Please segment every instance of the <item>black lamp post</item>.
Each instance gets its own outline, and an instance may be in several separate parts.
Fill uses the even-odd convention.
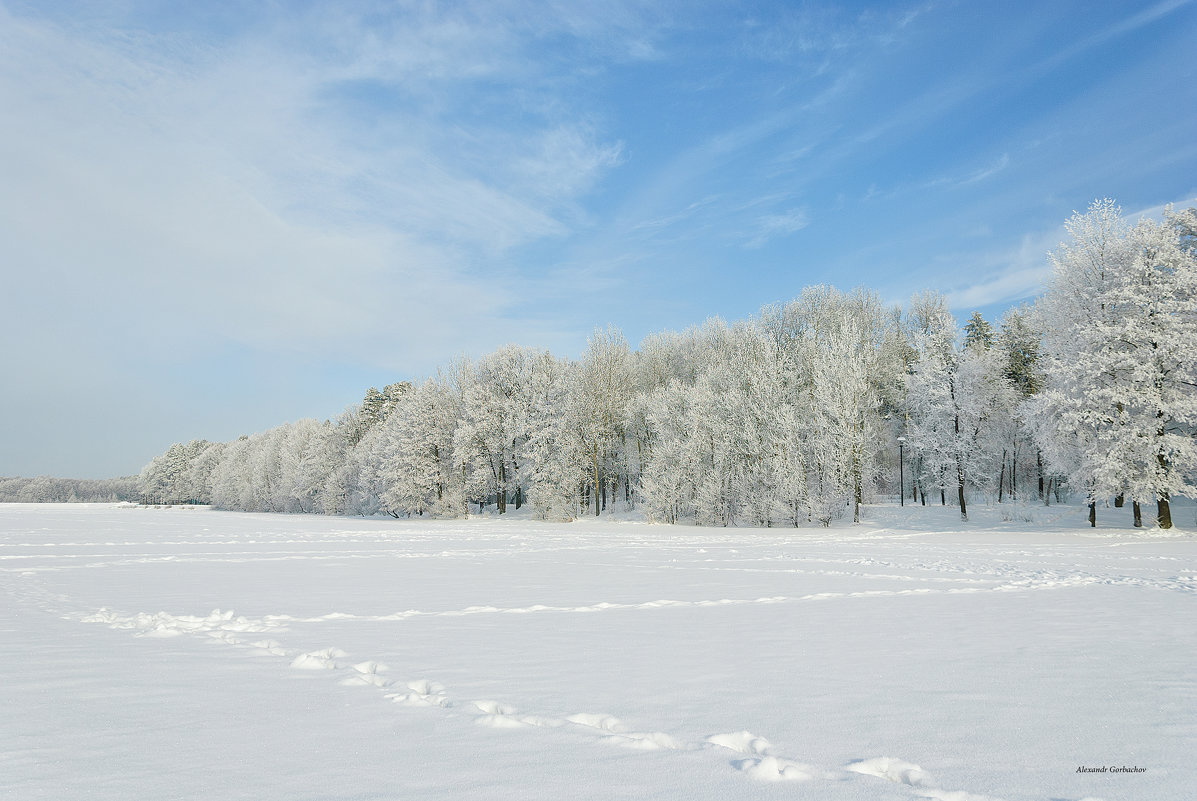
[[[899,445],[900,455],[899,459],[900,477],[900,506],[904,506],[904,449],[905,437],[899,436],[897,439]]]

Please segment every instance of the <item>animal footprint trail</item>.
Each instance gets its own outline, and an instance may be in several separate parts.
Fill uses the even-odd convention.
[[[393,680],[383,675],[388,669],[386,665],[375,661],[367,661],[352,666],[354,673],[341,680],[340,684],[347,686],[373,686],[385,689],[393,684]]]
[[[738,732],[713,735],[707,738],[707,743],[741,753],[748,754],[768,754],[772,748],[771,744],[763,737],[759,737],[745,730]]]
[[[185,634],[205,634],[209,636],[242,633],[256,633],[285,630],[281,624],[268,621],[251,619],[243,616],[237,616],[233,610],[223,611],[216,609],[206,616],[178,616],[163,612],[151,614],[142,612],[131,615],[121,615],[104,607],[92,614],[82,615],[67,615],[68,619],[77,619],[83,622],[105,624],[114,629],[132,630],[136,637],[173,637]]]
[[[707,744],[747,755],[760,755],[733,760],[731,765],[751,778],[765,781],[806,780],[815,778],[820,772],[814,767],[791,760],[778,757],[772,754],[773,747],[767,739],[745,731],[712,735],[705,740]]]
[[[348,657],[349,654],[339,649],[332,647],[324,649],[301,654],[293,659],[290,665],[292,669],[311,670],[334,670],[340,667],[336,660]]]
[[[815,769],[807,765],[771,756],[759,757],[732,761],[732,765],[750,777],[756,779],[767,781],[800,780],[808,780],[816,778],[816,773]]]
[[[475,713],[474,724],[498,730],[542,729],[591,734],[597,742],[642,751],[694,751],[717,748],[737,755],[728,763],[747,778],[761,782],[844,780],[857,775],[911,786],[918,797],[935,801],[1001,801],[991,796],[936,788],[929,774],[916,764],[885,756],[851,762],[840,770],[827,771],[779,754],[767,738],[745,730],[710,735],[698,742],[688,742],[662,731],[630,731],[616,715],[583,712],[554,717],[526,714],[508,704],[489,699],[465,702]],[[244,641],[244,633],[287,631],[283,624],[296,619],[273,615],[258,621],[217,609],[206,616],[177,616],[166,613],[123,615],[104,608],[93,614],[67,616],[80,622],[99,623],[143,637],[172,637],[190,634],[240,649],[252,655],[290,658],[289,668],[302,671],[336,673],[339,685],[369,687],[386,692],[382,697],[398,705],[446,709],[457,706],[441,683],[426,679],[402,681],[390,677],[388,665],[373,660],[351,663],[349,653],[334,646],[306,652],[289,651],[276,639]],[[475,614],[483,608],[473,607],[466,614]],[[755,602],[774,602],[778,599],[759,599]],[[487,611],[511,612],[491,607]],[[596,605],[601,609],[617,605]]]
[[[897,783],[920,787],[927,783],[930,777],[917,765],[897,759],[886,757],[880,757],[851,763],[845,767],[850,772],[882,778]]]
[[[620,732],[624,730],[622,723],[616,718],[610,715],[590,713],[577,713],[566,717],[566,721],[582,726],[612,732]]]
[[[566,721],[574,724],[584,730],[593,730],[601,735],[598,741],[610,744],[638,750],[691,750],[690,746],[663,732],[629,732],[619,719],[613,716],[599,713],[577,713],[566,717]]]
[[[550,728],[557,728],[565,725],[567,721],[530,715],[522,715],[514,708],[505,704],[487,700],[473,701],[474,706],[484,714],[478,717],[475,722],[479,725],[495,728],[522,728],[527,727]]]
[[[930,775],[916,764],[889,757],[878,757],[849,763],[844,769],[848,772],[875,777],[916,788],[917,797],[937,801],[1001,801],[1000,799],[986,795],[976,794],[960,790],[947,790],[936,788]]]
[[[253,654],[267,656],[284,656],[288,655],[288,651],[276,640],[263,640],[245,644]]]
[[[663,732],[626,732],[608,735],[601,738],[602,742],[638,750],[689,750],[686,744]]]
[[[447,707],[451,705],[449,698],[445,693],[445,687],[439,683],[426,680],[408,681],[406,685],[407,692],[398,692],[387,694],[386,698],[398,704],[413,706],[436,707]]]

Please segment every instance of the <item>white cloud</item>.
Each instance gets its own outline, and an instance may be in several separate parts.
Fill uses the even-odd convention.
[[[1052,274],[1048,255],[1067,235],[1062,225],[1050,230],[1023,236],[1017,246],[987,253],[976,253],[961,257],[960,261],[969,265],[968,274],[972,280],[956,285],[945,293],[951,308],[961,310],[1017,301],[1041,294]]]
[[[24,303],[4,324],[43,348],[110,347],[133,342],[157,359],[231,340],[254,348],[352,354],[358,360],[425,370],[453,353],[493,344],[495,332],[533,337],[547,324],[530,318],[524,326],[513,280],[503,280],[506,251],[524,243],[568,234],[577,198],[620,161],[620,146],[564,111],[534,108],[517,122],[471,119],[457,106],[475,101],[471,79],[485,74],[489,92],[506,93],[538,66],[520,59],[528,35],[493,14],[416,15],[390,27],[330,14],[316,41],[295,48],[297,31],[274,19],[256,39],[210,42],[21,18],[0,7],[0,102],[7,114],[0,132],[0,260],[6,277],[33,298],[51,298],[61,317],[46,334],[45,308]],[[379,93],[351,109],[354,91]]]
[[[602,145],[596,144],[594,132],[582,126],[562,124],[539,133],[531,147],[521,156],[513,160],[512,169],[514,181],[532,196],[543,198],[550,202],[577,197],[591,188],[597,179],[607,171],[623,162],[622,144],[617,143]]]
[[[811,60],[822,69],[827,69],[825,58],[851,52],[857,49],[890,46],[902,40],[906,28],[929,9],[929,5],[889,8],[856,13],[834,6],[821,7],[814,4],[781,4],[774,10],[765,10],[761,17],[751,17],[744,21],[740,47],[745,54],[767,61],[788,63],[797,60]]]
[[[1030,71],[1037,73],[1053,69],[1076,56],[1149,24],[1193,2],[1193,0],[1163,0],[1149,7],[1139,10],[1102,30],[1070,45],[1052,54],[1042,61],[1029,67]]]
[[[981,168],[967,175],[955,182],[958,185],[967,185],[976,183],[984,180],[1002,171],[1008,167],[1010,163],[1009,155],[1004,153],[996,161],[989,165]]]
[[[809,224],[809,216],[805,208],[794,208],[780,214],[766,215],[759,218],[756,224],[756,234],[746,242],[745,247],[753,249],[761,247],[771,239],[780,236],[786,236],[806,228]]]
[[[1186,197],[1153,206],[1128,212],[1124,211],[1124,215],[1131,220],[1138,220],[1142,218],[1163,219],[1165,210],[1170,206],[1177,211],[1197,206],[1197,194],[1191,193],[1186,193]]]

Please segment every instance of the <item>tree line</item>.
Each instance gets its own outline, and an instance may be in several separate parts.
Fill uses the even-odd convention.
[[[490,509],[500,514],[529,505],[541,518],[567,519],[637,508],[653,521],[713,525],[828,525],[882,494],[901,494],[914,503],[954,504],[966,520],[970,499],[1057,501],[1069,493],[1087,500],[1093,525],[1098,503],[1130,501],[1142,526],[1142,504],[1153,505],[1158,526],[1171,527],[1169,498],[1192,487],[1197,471],[1197,211],[1166,212],[1163,221],[1128,222],[1114,203],[1103,199],[1067,222],[1070,240],[1051,255],[1055,277],[1037,302],[1009,310],[994,327],[977,312],[960,328],[940,293],[922,292],[903,307],[887,307],[872,291],[812,287],[788,303],[767,306],[753,319],[731,323],[716,319],[685,331],[651,334],[635,351],[613,327],[595,332],[580,360],[563,359],[543,350],[508,345],[475,361],[462,358],[419,383],[401,382],[370,391],[335,420],[302,420],[228,442],[175,443],[143,469],[138,484],[146,503],[210,503],[219,508],[249,511],[454,517]]]
[[[138,475],[107,479],[80,479],[60,478],[43,475],[35,477],[0,477],[0,502],[20,503],[114,502],[125,501],[130,502],[138,500],[142,494]]]

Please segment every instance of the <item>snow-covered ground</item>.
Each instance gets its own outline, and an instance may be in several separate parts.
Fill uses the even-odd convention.
[[[1185,799],[1197,796],[1197,543],[1190,533],[1133,532],[1125,511],[1102,509],[1101,529],[1087,530],[1077,507],[975,508],[966,527],[951,508],[870,507],[865,524],[829,529],[718,529],[586,521],[563,525],[516,519],[427,522],[80,505],[0,505],[0,789],[5,799],[854,799]],[[1176,511],[1178,525],[1193,530],[1192,506]],[[1142,772],[1077,772],[1082,767],[1145,768]]]

